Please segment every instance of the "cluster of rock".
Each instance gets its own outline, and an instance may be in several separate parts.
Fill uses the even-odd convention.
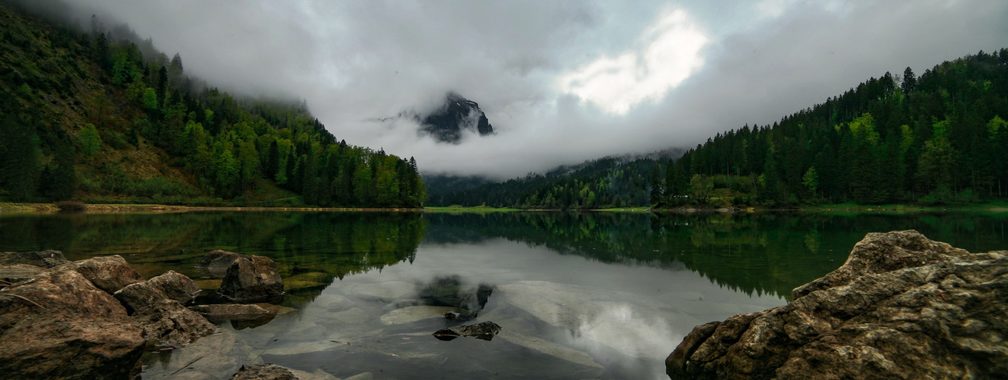
[[[1008,251],[973,253],[928,239],[915,230],[869,234],[854,247],[846,263],[838,269],[793,291],[792,300],[786,305],[760,312],[734,316],[724,321],[707,323],[694,328],[666,360],[667,373],[672,379],[813,378],[837,379],[842,378],[998,378],[1008,374],[1008,290]]]
[[[212,315],[215,322],[227,319],[226,308],[254,307],[258,317],[276,315],[278,308],[258,305],[203,305],[188,307],[200,293],[199,287],[187,276],[171,271],[145,280],[119,256],[105,256],[70,262],[58,251],[0,253],[0,373],[16,378],[132,378],[138,376],[140,369],[139,359],[145,350],[163,350],[181,347],[216,331],[216,326],[203,315]],[[266,257],[236,255],[233,262],[228,265],[219,291],[222,297],[237,301],[272,299],[283,295],[283,287],[272,261]],[[242,317],[252,313],[243,309]]]

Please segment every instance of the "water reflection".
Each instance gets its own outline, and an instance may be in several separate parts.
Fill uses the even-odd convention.
[[[865,232],[915,228],[930,236],[974,251],[1006,247],[1006,218],[969,214],[901,216],[749,215],[689,215],[516,213],[479,215],[236,213],[200,213],[159,215],[84,215],[0,218],[0,250],[61,249],[71,258],[119,253],[148,276],[174,269],[198,279],[206,276],[195,267],[204,252],[216,247],[275,258],[290,294],[285,302],[299,310],[259,327],[239,330],[223,325],[221,333],[166,356],[147,358],[144,377],[220,378],[229,376],[243,362],[270,361],[316,375],[345,377],[368,372],[378,378],[663,378],[663,357],[697,324],[784,303],[792,288],[836,268]],[[431,337],[431,332],[460,322],[444,319],[444,312],[469,310],[478,321],[491,320],[504,328],[492,342],[463,338],[444,343]],[[212,280],[200,280],[206,289],[216,287]]]

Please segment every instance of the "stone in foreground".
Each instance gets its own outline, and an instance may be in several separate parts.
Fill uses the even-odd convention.
[[[262,364],[258,365],[242,366],[237,373],[233,375],[232,380],[298,380],[298,378],[287,368],[273,364]]]
[[[68,263],[68,261],[60,251],[52,250],[45,250],[43,251],[13,252],[0,252],[0,265],[6,265],[23,264],[36,266],[45,268],[49,268]]]
[[[272,302],[281,299],[284,293],[284,287],[277,270],[277,266],[273,260],[267,257],[254,256],[240,257],[234,260],[228,268],[218,291],[222,297],[232,302],[239,303]]]
[[[238,253],[218,249],[208,252],[201,261],[201,267],[205,268],[210,275],[215,278],[221,278],[226,274],[227,270],[236,259],[246,256]]]
[[[0,378],[57,378],[80,379],[129,378],[139,373],[138,361],[143,352],[144,342],[141,328],[131,321],[122,305],[112,296],[93,285],[84,275],[66,268],[58,268],[39,274],[31,281],[0,289]]]
[[[170,298],[159,289],[156,282],[147,281],[131,284],[117,291],[114,295],[128,310],[133,319],[142,327],[144,336],[148,345],[154,348],[177,348],[190,343],[201,337],[209,335],[216,331],[216,327],[200,314],[188,309],[176,300]]]
[[[67,266],[83,275],[97,287],[109,293],[113,293],[121,289],[127,285],[143,281],[143,277],[138,273],[119,255],[95,257],[66,264]]]
[[[879,378],[996,378],[1008,373],[1008,273],[1008,252],[972,253],[927,239],[915,230],[885,233],[871,233],[855,246],[845,264],[833,272],[794,290],[790,304],[760,312],[734,316],[724,321],[707,323],[693,329],[666,360],[667,373],[672,378],[726,379],[761,378],[801,379]]]

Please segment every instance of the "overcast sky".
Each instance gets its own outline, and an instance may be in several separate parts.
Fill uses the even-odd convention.
[[[508,177],[608,155],[693,146],[714,133],[750,123],[767,123],[840,93],[866,79],[910,66],[918,73],[944,60],[1005,47],[1008,33],[1008,0],[822,1],[778,0],[744,1],[424,1],[214,1],[192,0],[154,1],[76,0],[131,26],[140,36],[149,37],[168,55],[180,52],[186,71],[220,87],[241,93],[302,99],[337,138],[403,156],[415,156],[423,171]],[[373,119],[433,107],[450,90],[479,102],[498,134],[488,137],[466,136],[460,145],[437,143],[416,133],[417,126],[407,121],[377,122]]]

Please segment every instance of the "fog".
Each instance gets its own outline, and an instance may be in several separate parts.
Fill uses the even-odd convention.
[[[243,94],[303,100],[337,138],[403,156],[414,156],[426,173],[476,174],[503,179],[603,156],[693,146],[717,132],[755,123],[764,124],[838,94],[868,78],[911,67],[918,73],[944,60],[1003,47],[1008,33],[1008,1],[925,0],[904,2],[762,0],[758,2],[641,1],[628,4],[605,1],[517,1],[495,2],[441,1],[367,1],[363,2],[285,1],[210,2],[193,0],[154,1],[77,0],[81,7],[127,24],[142,37],[150,37],[165,54],[180,53],[187,72],[213,85]],[[455,91],[479,103],[498,133],[488,137],[466,136],[459,145],[439,143],[417,134],[413,120],[375,121],[404,111],[434,108],[447,91]]]

